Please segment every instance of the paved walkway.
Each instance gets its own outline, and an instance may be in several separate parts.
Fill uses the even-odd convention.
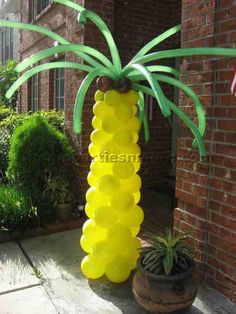
[[[19,244],[12,242],[0,245],[0,314],[53,314],[57,313],[64,314],[110,314],[114,313],[137,314],[142,314],[146,313],[135,301],[132,294],[130,281],[120,285],[111,284],[104,279],[88,282],[83,276],[80,269],[80,262],[84,255],[80,247],[79,241],[81,234],[81,229],[77,229],[60,233],[24,240]],[[210,288],[205,287],[201,287],[197,298],[192,308],[185,313],[191,314],[210,313],[231,314],[236,313],[236,307],[228,300]]]

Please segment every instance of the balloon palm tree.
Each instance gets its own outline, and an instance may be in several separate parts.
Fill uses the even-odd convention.
[[[77,93],[74,110],[74,133],[81,134],[81,121],[85,96],[94,79],[98,77],[97,83],[98,89],[95,95],[94,116],[92,123],[94,130],[91,135],[91,143],[89,147],[89,153],[94,158],[88,178],[88,182],[91,186],[86,195],[87,202],[85,210],[89,220],[83,225],[83,235],[81,239],[81,246],[88,254],[81,263],[83,273],[89,278],[98,278],[105,274],[112,282],[122,282],[128,278],[131,270],[136,267],[139,243],[136,237],[143,219],[143,210],[137,205],[140,199],[141,180],[137,173],[140,167],[140,149],[137,143],[141,124],[144,128],[146,141],[150,140],[149,135],[148,123],[145,112],[144,93],[155,97],[162,113],[166,118],[174,113],[185,123],[193,134],[194,140],[191,146],[198,148],[201,159],[206,155],[203,139],[206,127],[204,110],[197,96],[193,90],[179,80],[179,72],[171,67],[159,65],[147,65],[151,62],[161,59],[199,55],[236,56],[236,49],[216,48],[192,48],[168,50],[149,53],[153,48],[166,39],[181,30],[180,24],[158,36],[142,48],[123,69],[119,53],[113,38],[106,24],[98,15],[69,0],[54,0],[54,2],[63,4],[79,12],[78,21],[83,26],[89,18],[99,28],[106,40],[111,54],[111,60],[95,49],[83,45],[70,43],[62,37],[46,28],[34,25],[8,21],[0,21],[0,26],[13,27],[37,32],[45,35],[60,43],[60,45],[40,52],[21,62],[16,68],[19,73],[48,57],[64,52],[72,52],[81,58],[87,63],[61,62],[45,63],[34,67],[26,72],[11,86],[6,95],[9,99],[17,89],[32,76],[44,70],[59,68],[65,68],[76,69],[88,72]],[[198,126],[169,99],[164,95],[159,82],[164,82],[180,89],[191,98],[196,108],[198,119]],[[140,83],[147,80],[149,87]],[[137,118],[137,108],[140,112]]]

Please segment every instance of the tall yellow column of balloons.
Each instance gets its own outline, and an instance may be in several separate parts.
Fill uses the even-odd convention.
[[[125,281],[129,276],[131,270],[135,268],[139,252],[140,243],[136,236],[139,231],[144,216],[143,211],[137,204],[140,199],[140,195],[141,181],[140,177],[136,174],[140,167],[140,149],[137,144],[140,125],[138,118],[136,117],[138,96],[137,93],[132,90],[124,94],[114,90],[110,90],[104,94],[99,90],[94,97],[96,102],[93,109],[94,116],[92,123],[95,130],[91,133],[91,143],[89,147],[89,153],[94,159],[91,164],[90,171],[88,175],[88,183],[91,186],[86,195],[87,203],[85,209],[87,215],[90,219],[86,221],[83,227],[83,235],[81,239],[81,246],[88,254],[83,260],[81,265],[83,273],[90,279],[97,279],[105,274],[110,281],[117,283]]]

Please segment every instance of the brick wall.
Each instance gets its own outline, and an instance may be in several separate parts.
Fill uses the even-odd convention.
[[[139,49],[149,41],[164,31],[180,22],[181,5],[180,1],[165,1],[165,6],[163,5],[164,1],[155,2],[151,1],[143,1],[135,2],[130,0],[126,1],[113,1],[109,0],[97,1],[85,0],[85,6],[99,14],[106,22],[112,31],[120,53],[123,65],[127,64]],[[144,187],[153,186],[157,185],[170,170],[171,144],[171,128],[167,120],[163,118],[161,113],[157,105],[154,100],[153,107],[153,118],[150,122],[150,130],[151,140],[147,145],[144,141],[144,136],[142,131],[140,142],[142,149],[142,155],[143,161],[140,173],[142,177]],[[81,147],[79,161],[80,159],[80,179],[82,183],[82,195],[84,195],[88,187],[86,178],[89,168],[90,159],[87,152],[87,148],[90,140],[92,113],[92,107],[94,102],[93,97],[94,88],[89,94],[85,103],[83,118],[84,123],[83,128],[83,133],[80,138]],[[84,43],[95,48],[100,50],[107,55],[109,55],[106,44],[98,30],[92,25],[88,23],[85,29]],[[160,46],[161,49],[176,48],[179,44],[180,40],[179,36],[175,36]],[[165,92],[173,100],[173,89],[166,87]],[[169,17],[173,15],[173,20]],[[173,66],[173,63],[168,64]]]
[[[56,32],[62,36],[66,35],[65,30],[66,32],[65,22],[66,10],[64,6],[56,5],[51,5],[43,11],[41,15],[39,15],[35,21],[35,24],[39,24],[43,26],[47,27]],[[20,54],[20,59],[23,60],[41,50],[43,50],[53,46],[54,44],[53,40],[38,33],[25,31],[21,31]],[[48,110],[51,106],[50,100],[53,99],[53,85],[50,79],[50,74],[48,70],[44,72],[40,73],[39,78],[40,85],[39,92],[39,103],[40,109]],[[21,89],[20,110],[24,112],[31,109],[30,101],[28,93],[29,84],[25,83]],[[28,23],[29,21],[29,0],[22,0],[21,15],[21,22]],[[50,62],[55,58],[45,59],[45,62]]]
[[[206,282],[235,301],[235,290],[236,278],[235,270],[236,262],[235,258],[236,252],[236,218],[235,214],[236,206],[235,198],[236,194],[235,182],[236,176],[236,149],[235,145],[236,133],[236,123],[235,119],[236,105],[235,97],[230,95],[229,88],[233,65],[236,61],[228,58],[193,57],[184,59],[182,69],[182,80],[190,85],[200,97],[206,111],[207,119],[206,145],[207,151],[207,159],[202,162],[197,161],[197,155],[195,151],[191,152],[191,137],[188,131],[184,130],[183,137],[179,140],[177,168],[177,184],[176,195],[180,201],[175,212],[175,228],[180,231],[193,231],[193,242],[195,246],[199,272],[205,278]],[[235,47],[236,29],[236,5],[234,0],[211,1],[182,0],[182,47],[220,46],[225,47]],[[196,117],[191,100],[180,94],[180,105],[190,116]]]
[[[152,0],[135,2],[130,0],[124,1],[102,0],[104,1],[84,0],[85,7],[98,13],[106,22],[113,32],[120,52],[123,64],[127,63],[142,46],[159,34],[180,22],[181,3],[173,0],[154,2]],[[154,101],[153,118],[150,122],[151,143],[145,144],[143,134],[141,134],[141,141],[143,162],[141,172],[144,186],[153,186],[159,183],[170,170],[171,138],[171,128],[167,121],[162,116],[157,105]],[[85,74],[74,70],[66,70],[65,75],[65,117],[67,133],[75,145],[80,166],[79,175],[82,199],[88,186],[86,181],[90,160],[87,149],[90,140],[93,99],[95,87],[91,89],[85,102],[83,117],[83,134],[78,137],[74,136],[72,130],[73,110],[76,93]],[[85,29],[81,28],[77,21],[77,14],[74,10],[58,5],[51,5],[37,18],[36,23],[49,27],[72,42],[78,42],[99,49],[104,53],[109,56],[107,45],[101,34],[93,24],[88,22]],[[24,59],[38,51],[53,46],[53,41],[41,35],[25,32],[21,32],[22,41],[21,46],[21,58]],[[52,108],[53,92],[53,77],[52,72],[40,73],[39,103],[42,110]],[[20,111],[26,111],[30,109],[28,83],[22,87]],[[175,36],[161,45],[161,49],[178,47],[180,40],[179,36]],[[22,0],[22,22],[28,22],[28,1]],[[66,54],[64,59],[72,61],[79,60],[72,54]],[[173,99],[173,89],[165,87],[165,93]],[[45,61],[53,61],[53,57]]]

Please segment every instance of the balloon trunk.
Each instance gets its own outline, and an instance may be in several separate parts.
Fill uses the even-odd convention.
[[[94,116],[92,123],[94,130],[91,135],[91,143],[89,147],[89,153],[93,159],[88,176],[88,182],[90,187],[86,194],[87,203],[85,209],[86,214],[89,218],[85,223],[83,227],[83,234],[81,238],[81,245],[84,251],[89,254],[83,259],[81,266],[84,275],[90,279],[95,279],[99,278],[105,274],[108,279],[113,282],[118,283],[124,282],[129,277],[131,270],[135,268],[139,254],[140,242],[136,237],[139,231],[144,217],[143,210],[137,205],[140,199],[141,180],[137,173],[140,167],[140,148],[137,143],[139,136],[140,123],[137,117],[137,108],[138,96],[136,92],[131,90],[127,93],[120,93],[115,90],[110,90],[104,94],[99,90],[95,95],[95,104],[93,108]]]

